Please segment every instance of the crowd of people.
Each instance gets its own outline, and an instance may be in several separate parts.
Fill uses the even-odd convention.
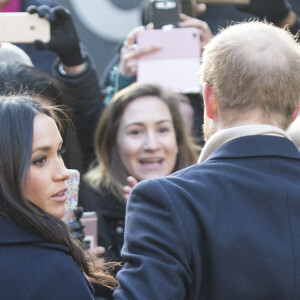
[[[101,85],[91,56],[82,44],[71,14],[66,8],[51,1],[0,0],[0,12],[25,11],[50,21],[51,37],[49,42],[36,41],[29,45],[0,44],[0,264],[1,268],[0,283],[1,299],[93,299],[98,300],[123,299],[298,299],[300,294],[299,270],[300,225],[300,181],[299,124],[296,120],[300,110],[300,46],[298,42],[299,18],[288,0],[252,0],[249,4],[233,8],[256,17],[236,24],[231,24],[216,33],[200,17],[206,7],[193,1],[195,16],[179,15],[178,27],[195,27],[200,31],[201,63],[199,78],[200,94],[174,92],[156,83],[136,81],[139,57],[161,50],[156,44],[147,48],[138,47],[135,42],[139,32],[154,29],[143,11],[144,26],[131,29],[114,60],[105,85]],[[87,212],[94,211],[98,216],[97,247],[90,249],[72,233],[69,225],[64,221],[70,173],[69,169],[77,169],[81,176],[77,205]],[[43,70],[37,62],[49,66]]]

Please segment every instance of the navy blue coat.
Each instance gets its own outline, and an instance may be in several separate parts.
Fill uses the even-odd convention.
[[[125,242],[122,253],[127,265],[117,274],[120,285],[114,295],[116,299],[145,299],[166,300],[170,299],[249,300],[286,300],[299,299],[300,295],[300,154],[295,145],[287,139],[274,136],[249,136],[231,140],[220,147],[204,162],[185,169],[165,178],[142,181],[133,190],[128,203],[125,224]]]
[[[33,234],[22,230],[4,219],[0,218],[0,299],[11,300],[72,300],[78,300],[93,299],[91,286],[87,281],[75,262],[70,255],[68,248],[53,243],[49,243]]]

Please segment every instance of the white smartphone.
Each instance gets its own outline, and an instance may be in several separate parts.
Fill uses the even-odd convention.
[[[70,177],[67,181],[68,187],[67,193],[68,197],[66,202],[65,205],[65,214],[62,219],[68,224],[75,218],[74,214],[74,210],[76,209],[78,202],[78,198],[80,179],[80,174],[78,170],[74,169],[67,169],[70,173]]]
[[[40,17],[36,14],[30,14],[26,12],[13,12],[11,13],[0,13],[0,42],[23,43],[32,43],[36,40],[40,40],[45,43],[50,42],[50,24],[48,20]]]
[[[201,56],[199,30],[191,27],[192,28],[177,28],[166,30],[145,30],[140,32],[137,37],[137,44],[141,47],[148,47],[152,45],[158,45],[162,47],[155,52],[141,56],[138,62],[137,77],[137,81],[148,82],[153,82],[164,86],[174,92],[183,93],[196,93],[200,91],[199,77],[198,75],[200,63],[200,54]]]

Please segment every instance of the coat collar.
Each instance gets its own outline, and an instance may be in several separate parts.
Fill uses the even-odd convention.
[[[210,160],[218,158],[232,158],[255,157],[269,156],[300,159],[300,153],[298,149],[294,143],[290,140],[284,137],[261,135],[254,135],[252,136],[246,136],[233,139],[223,144],[210,155],[208,156],[207,160]]]

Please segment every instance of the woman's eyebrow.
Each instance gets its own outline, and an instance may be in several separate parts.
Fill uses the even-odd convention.
[[[34,149],[33,149],[32,153],[34,153],[38,151],[48,151],[53,147],[51,146],[45,145],[47,146],[40,146]],[[63,143],[63,142],[62,140],[59,144],[59,147],[61,147]]]

